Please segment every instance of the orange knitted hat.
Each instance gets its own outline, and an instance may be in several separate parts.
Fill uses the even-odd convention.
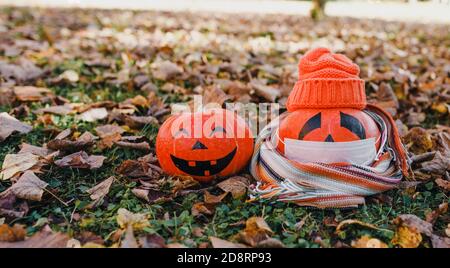
[[[316,48],[306,53],[301,59],[299,63],[299,78],[288,98],[286,105],[288,111],[291,112],[298,109],[311,108],[347,108],[364,109],[366,105],[366,99],[364,81],[359,78],[359,67],[344,55],[331,53],[327,48]]]

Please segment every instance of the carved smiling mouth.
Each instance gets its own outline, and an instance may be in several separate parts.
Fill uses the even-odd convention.
[[[228,154],[224,157],[216,160],[201,161],[187,160],[183,159],[170,155],[173,162],[177,168],[186,173],[190,175],[197,176],[209,176],[214,175],[220,172],[227,167],[236,154],[237,148],[234,148],[233,151]]]

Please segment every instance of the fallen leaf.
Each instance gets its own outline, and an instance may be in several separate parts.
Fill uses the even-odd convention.
[[[228,241],[215,237],[212,236],[208,238],[211,242],[213,248],[246,248],[249,247],[245,245],[240,243],[235,243]]]
[[[35,110],[34,109],[34,113],[39,115],[47,113],[59,115],[67,115],[72,113],[73,112],[74,112],[73,108],[71,104],[63,104],[65,105],[49,106],[51,107],[42,108]]]
[[[259,248],[283,248],[287,247],[279,240],[274,238],[268,238],[266,239],[261,241],[256,244],[256,247]]]
[[[437,151],[432,160],[427,162],[422,163],[422,167],[419,171],[432,173],[434,174],[443,175],[446,171],[450,170],[450,152],[448,152],[448,155],[443,155],[441,152]]]
[[[266,100],[273,103],[281,96],[281,91],[273,87],[265,85],[262,83],[255,80],[250,83],[251,87],[255,90],[256,94],[257,95],[264,98]]]
[[[0,248],[65,248],[70,238],[65,234],[59,232],[57,233],[53,232],[48,225],[40,231],[35,234],[31,237],[24,240],[25,241],[11,242],[0,242]]]
[[[9,225],[5,224],[1,224],[0,227],[0,242],[10,242],[23,241],[25,238],[26,234],[26,230],[25,230],[23,225],[18,224],[14,224],[11,228]]]
[[[26,124],[21,122],[7,113],[3,112],[4,113],[0,113],[0,142],[4,141],[7,138],[13,133],[16,132],[23,134],[29,133],[32,129],[32,127]]]
[[[123,208],[118,209],[118,214],[116,219],[118,224],[120,228],[125,229],[130,226],[132,226],[133,230],[141,230],[144,228],[149,226],[149,222],[146,215],[145,214],[137,213],[133,213]]]
[[[53,95],[52,91],[46,88],[29,86],[17,86],[13,88],[14,93],[16,97],[19,101],[40,101],[46,97],[53,96]]]
[[[398,226],[404,226],[415,229],[419,232],[424,234],[428,236],[431,236],[433,232],[433,228],[432,224],[421,219],[415,215],[409,214],[401,214],[403,215],[399,215],[395,220],[394,218],[394,223]]]
[[[382,82],[379,87],[377,91],[377,97],[378,101],[376,104],[383,108],[387,111],[393,116],[397,115],[397,110],[399,107],[399,103],[394,91],[390,85],[390,84],[383,82]]]
[[[106,109],[106,108],[101,107],[103,108],[93,108],[76,116],[77,119],[80,120],[87,122],[94,122],[98,120],[102,120],[108,117],[108,113]]]
[[[215,210],[215,205],[202,202],[198,202],[193,205],[191,209],[191,214],[195,217],[202,215],[213,215]]]
[[[41,180],[31,171],[26,171],[19,179],[16,183],[11,186],[11,191],[18,197],[24,199],[35,201],[41,201],[44,190],[48,185],[47,183]]]
[[[210,191],[205,191],[204,194],[204,202],[207,204],[217,204],[221,203],[224,198],[228,195],[228,192],[223,193],[219,195],[214,195],[209,192]]]
[[[232,197],[236,199],[240,198],[246,195],[250,182],[247,178],[240,176],[234,176],[217,184],[218,187],[224,191],[227,192],[231,193]]]
[[[431,238],[431,240],[433,248],[450,248],[450,238],[446,237],[441,237],[436,235],[432,235]]]
[[[7,180],[11,178],[17,174],[23,172],[32,168],[39,163],[39,156],[35,155],[31,153],[21,153],[17,154],[7,154],[2,165],[2,170],[0,173],[0,178],[3,180]]]
[[[417,248],[420,244],[422,240],[422,238],[421,234],[418,230],[414,228],[410,228],[406,226],[402,226],[398,227],[394,236],[392,240],[392,244],[397,245],[403,248]]]
[[[151,162],[144,158],[141,158],[137,160],[126,160],[116,169],[117,173],[128,177],[135,178],[140,178],[144,177],[150,179],[156,179],[160,177],[163,173],[162,169]]]
[[[205,105],[217,104],[220,107],[222,107],[224,103],[230,100],[231,100],[231,96],[227,95],[223,90],[216,86],[209,86],[204,89],[202,93],[204,106]]]
[[[150,203],[156,203],[166,201],[171,201],[172,199],[169,195],[161,191],[152,189],[135,188],[131,191],[135,196],[146,201]]]
[[[149,234],[138,238],[140,244],[142,248],[165,248],[166,246],[164,238],[157,234]]]
[[[3,216],[12,219],[20,218],[26,215],[29,209],[26,201],[24,201],[18,202],[16,197],[13,192],[9,189],[6,190],[0,193],[0,216]]]
[[[10,105],[15,101],[15,97],[12,89],[0,87],[0,106],[6,106]]]
[[[150,146],[149,142],[145,141],[148,140],[143,136],[123,136],[125,137],[121,137],[120,141],[113,142],[117,145],[117,146],[125,148],[140,150],[146,151],[150,151]]]
[[[0,73],[4,79],[12,79],[17,82],[24,82],[35,79],[39,78],[43,74],[43,70],[35,65],[31,60],[21,57],[18,62],[14,64],[10,64],[4,61],[0,61]]]
[[[151,116],[137,116],[125,115],[123,114],[119,116],[120,121],[122,122],[129,127],[133,129],[138,129],[143,127],[147,125],[158,125],[159,123],[157,119],[155,117]]]
[[[75,140],[74,141],[66,139],[65,137],[66,133],[60,136],[59,135],[54,139],[48,142],[47,145],[48,148],[57,151],[74,152],[82,150],[86,150],[93,146],[97,137],[96,137],[92,134],[90,132],[86,131],[79,137]]]
[[[90,194],[90,198],[95,202],[93,203],[92,203],[90,207],[95,207],[109,192],[110,188],[112,184],[115,179],[116,178],[112,176],[107,179],[87,190],[85,191]]]
[[[388,248],[388,246],[383,242],[376,238],[371,238],[370,236],[366,235],[363,236],[356,241],[352,241],[351,246],[355,248]]]
[[[184,69],[180,67],[174,63],[169,61],[162,61],[164,62],[154,63],[153,66],[153,77],[160,80],[165,80],[163,81],[169,80],[182,73]]]
[[[253,247],[257,246],[259,243],[267,239],[269,239],[273,232],[262,217],[252,217],[247,220],[245,229],[239,232],[236,237],[238,241],[242,242],[249,245]]]
[[[60,81],[65,81],[73,83],[78,82],[79,78],[79,76],[77,72],[73,70],[66,70],[58,76],[57,80]]]
[[[49,155],[53,153],[54,152],[48,149],[48,148],[31,145],[26,143],[22,143],[20,146],[21,150],[17,153],[19,154],[30,153],[37,156],[44,158],[48,157]]]
[[[134,233],[132,225],[127,225],[124,238],[121,240],[120,247],[123,248],[139,248],[139,246],[135,236],[134,237]]]
[[[433,140],[432,142],[431,135],[424,129],[419,127],[415,127],[410,129],[408,133],[402,138],[404,143],[405,143],[408,148],[409,151],[415,154],[421,154],[426,152],[431,149],[432,149],[433,145]]]
[[[94,155],[89,155],[85,152],[83,151],[79,151],[81,152],[74,153],[66,156],[61,159],[54,162],[57,166],[62,167],[66,167],[86,169],[96,169],[101,167],[106,157],[102,156]]]

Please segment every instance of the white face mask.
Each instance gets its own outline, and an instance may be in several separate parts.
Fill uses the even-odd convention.
[[[375,159],[377,155],[375,138],[372,138],[347,142],[318,142],[284,138],[285,155],[288,159],[304,163],[313,162],[327,163],[346,162],[358,165],[370,165]]]

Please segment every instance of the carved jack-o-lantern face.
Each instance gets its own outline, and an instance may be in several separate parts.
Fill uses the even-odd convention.
[[[279,130],[279,136],[282,141],[286,138],[310,141],[333,142],[345,142],[366,139],[374,137],[377,142],[375,146],[379,147],[380,133],[379,129],[375,121],[368,115],[361,110],[353,109],[302,109],[291,113],[281,122]],[[284,144],[280,142],[277,147],[280,152],[284,153]]]
[[[200,181],[207,182],[215,178],[230,175],[239,171],[248,163],[253,151],[253,139],[250,130],[244,120],[231,111],[220,109],[216,109],[207,112],[185,113],[173,116],[166,120],[159,130],[156,143],[156,151],[159,162],[164,171],[172,175],[189,175]]]

